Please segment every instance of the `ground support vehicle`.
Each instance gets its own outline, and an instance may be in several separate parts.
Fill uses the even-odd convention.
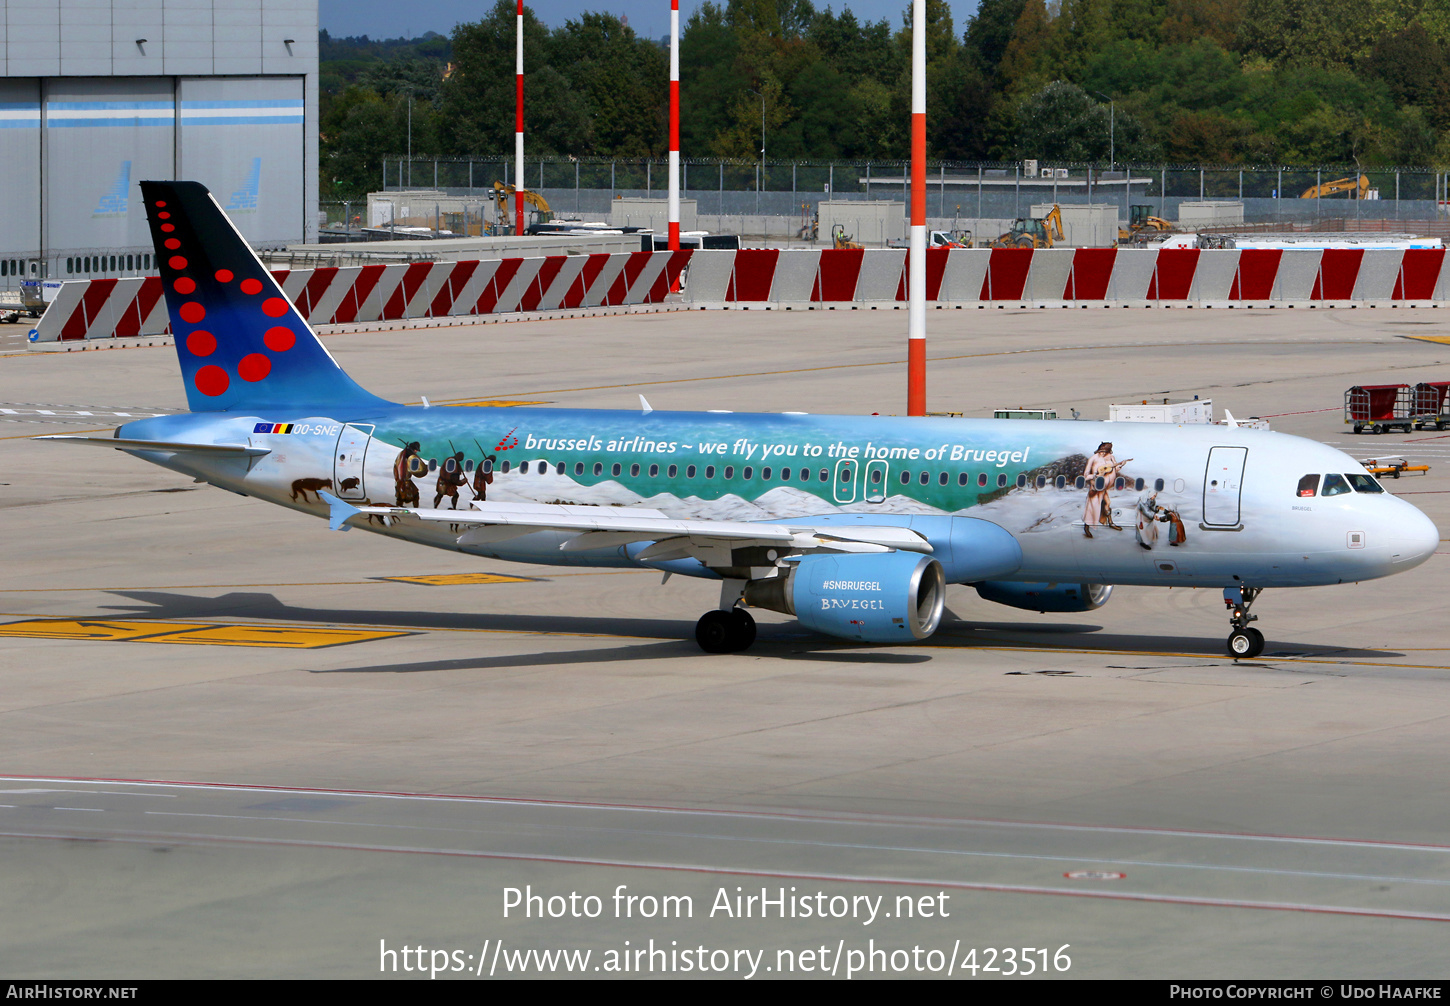
[[[1344,395],[1344,421],[1352,426],[1354,433],[1368,432],[1378,434],[1397,429],[1405,433],[1413,432],[1415,424],[1412,405],[1412,388],[1406,384],[1353,386]]]
[[[1444,430],[1450,423],[1450,381],[1444,382],[1422,382],[1415,385],[1412,395],[1412,413],[1417,428]]]

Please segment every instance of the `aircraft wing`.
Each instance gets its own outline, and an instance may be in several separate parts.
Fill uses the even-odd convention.
[[[645,541],[653,543],[635,557],[644,561],[694,557],[708,565],[731,565],[730,550],[751,546],[776,547],[782,556],[822,552],[880,552],[898,550],[931,553],[932,547],[922,536],[907,528],[883,526],[812,526],[809,521],[756,522],[673,519],[656,510],[615,507],[554,504],[475,503],[471,510],[368,506],[355,507],[325,491],[321,495],[331,508],[330,527],[345,530],[354,516],[448,524],[459,530],[459,545],[476,545],[543,531],[575,532],[559,545],[563,552],[613,547]]]
[[[271,453],[269,448],[254,447],[244,444],[205,444],[104,437],[93,437],[74,435],[49,435],[32,438],[41,441],[60,442],[125,450],[139,450],[184,453],[190,452],[258,457]]]

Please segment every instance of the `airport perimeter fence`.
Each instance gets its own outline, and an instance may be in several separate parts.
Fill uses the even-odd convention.
[[[1183,202],[1242,203],[1244,224],[1280,224],[1301,229],[1355,229],[1360,221],[1382,230],[1384,221],[1446,222],[1450,171],[1431,167],[1358,168],[1354,165],[1270,166],[1133,164],[1115,165],[1047,162],[967,162],[937,161],[927,164],[927,216],[940,221],[1025,218],[1034,204],[1116,203],[1121,221],[1129,220],[1132,205],[1150,205],[1152,214],[1174,221]],[[821,200],[897,200],[909,205],[909,162],[897,161],[750,161],[715,159],[682,159],[682,198],[694,200],[700,216],[794,218],[794,231],[807,224]],[[525,157],[525,187],[543,194],[557,214],[598,219],[608,215],[616,197],[664,198],[667,194],[667,160]],[[483,197],[495,182],[516,183],[512,157],[451,158],[389,158],[384,161],[379,191],[431,189],[466,198]],[[1333,181],[1365,177],[1362,199],[1347,190],[1303,199],[1303,194]],[[329,221],[342,222],[341,203],[329,209]]]

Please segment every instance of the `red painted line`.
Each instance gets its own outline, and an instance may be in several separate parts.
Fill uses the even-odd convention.
[[[1277,418],[1277,417],[1328,412],[1335,412],[1342,411],[1342,407],[1337,406],[1329,408],[1313,410],[1307,410],[1295,412],[1289,412],[1277,414],[1264,414],[1258,418]]]
[[[1019,821],[1004,819],[964,819],[887,815],[851,814],[762,809],[735,810],[647,804],[628,804],[460,794],[406,792],[218,782],[98,777],[20,776],[0,775],[0,782],[117,784],[268,793],[303,793],[322,796],[356,796],[411,800],[430,800],[571,809],[589,809],[822,822],[838,822],[888,826],[915,825],[930,827],[994,827],[1238,840],[1394,849],[1403,851],[1450,852],[1450,844],[1415,843],[1270,833],[1226,832],[1132,826],[1082,825],[1063,822]]]
[[[132,844],[163,842],[198,844],[254,845],[444,856],[462,858],[549,863],[777,879],[924,887],[993,893],[1010,893],[1182,905],[1186,905],[1450,923],[1450,914],[1326,905],[1154,894],[1145,892],[1075,890],[1029,885],[997,884],[901,877],[877,877],[861,875],[722,868],[696,864],[677,864],[450,849],[440,849],[278,839],[246,838],[157,832],[101,835],[0,832],[0,837],[68,841],[100,841]]]

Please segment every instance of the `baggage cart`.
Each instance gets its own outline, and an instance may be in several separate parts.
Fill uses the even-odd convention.
[[[1407,384],[1353,386],[1346,391],[1344,397],[1344,422],[1352,425],[1354,433],[1368,432],[1378,434],[1397,429],[1406,433],[1412,432],[1414,425],[1411,387]]]
[[[1450,396],[1446,396],[1450,388],[1450,381],[1442,382],[1421,382],[1414,386],[1412,397],[1412,413],[1417,428],[1443,430],[1450,425]]]

